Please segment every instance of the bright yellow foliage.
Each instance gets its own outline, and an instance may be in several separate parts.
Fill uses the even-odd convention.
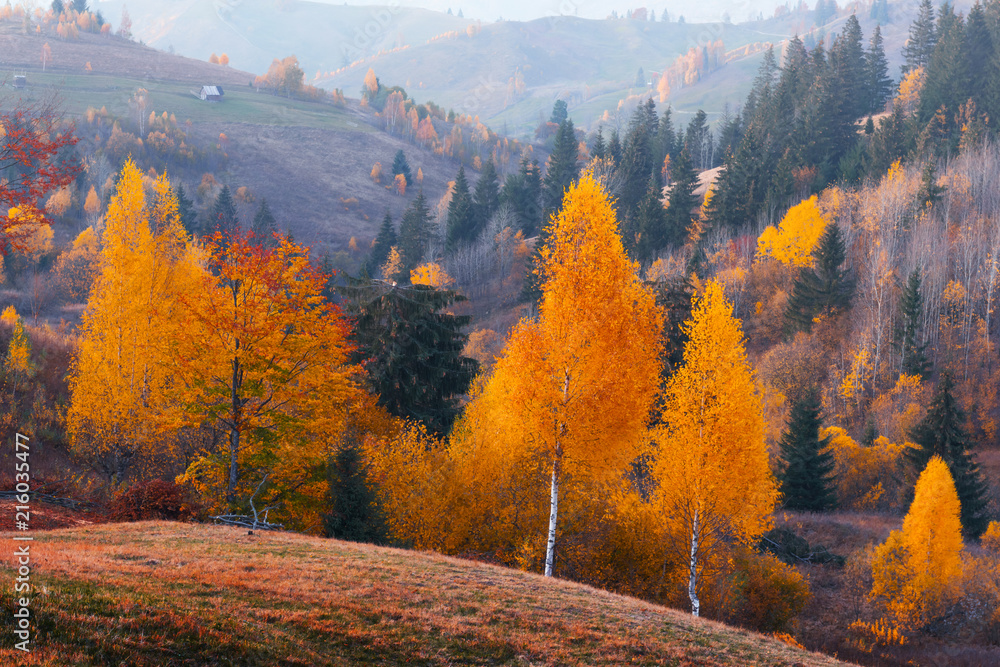
[[[821,429],[820,438],[829,438],[828,448],[835,460],[834,476],[837,492],[838,504],[843,508],[870,512],[895,501],[891,489],[886,488],[887,483],[900,475],[905,445],[893,443],[884,437],[878,437],[870,447],[863,447],[850,437],[843,428],[834,426]]]
[[[380,273],[385,280],[395,280],[400,272],[402,264],[402,259],[397,246],[392,246],[389,253],[386,261],[380,269]]]
[[[918,627],[962,595],[962,544],[959,500],[951,474],[946,463],[935,455],[917,480],[913,502],[900,531],[893,531],[887,541],[875,549],[872,565],[873,585],[870,597],[883,600],[888,611],[901,628]]]
[[[918,67],[908,72],[903,78],[899,85],[897,97],[895,98],[894,105],[900,105],[905,113],[909,113],[914,110],[919,102],[921,92],[926,79],[924,67]]]
[[[762,401],[744,348],[742,328],[718,281],[709,281],[700,298],[696,298],[691,321],[685,324],[689,338],[684,351],[684,365],[672,376],[664,394],[663,425],[652,433],[655,443],[652,476],[658,486],[651,501],[658,507],[667,532],[682,551],[691,555],[692,569],[698,569],[698,559],[718,548],[727,536],[750,543],[769,528],[771,514],[780,494],[768,462]]]
[[[130,160],[123,168],[117,191],[109,206],[105,224],[100,272],[93,287],[83,318],[79,348],[69,379],[71,399],[67,420],[74,448],[110,477],[120,481],[132,461],[162,430],[160,416],[167,407],[165,394],[171,383],[171,374],[159,360],[155,344],[164,333],[162,320],[178,290],[184,289],[186,282],[173,256],[162,255],[162,238],[152,234],[142,181],[143,175]],[[92,242],[85,237],[79,245],[85,247]]]
[[[589,172],[567,190],[560,213],[550,221],[548,243],[541,251],[542,298],[537,320],[522,320],[515,328],[504,351],[470,405],[452,446],[471,483],[498,489],[504,481],[524,474],[523,483],[542,485],[532,470],[558,490],[565,477],[596,482],[619,477],[640,451],[649,412],[659,384],[662,319],[653,296],[636,274],[638,265],[628,259],[618,233],[615,213],[606,194]],[[562,496],[572,496],[580,490],[565,487]]]
[[[1000,553],[1000,524],[996,521],[991,521],[988,526],[987,529],[980,538],[982,546],[987,549],[996,553]]]
[[[0,321],[12,327],[17,323],[19,317],[14,306],[9,304],[0,314]]]
[[[777,229],[769,225],[761,235],[758,241],[758,257],[772,257],[786,264],[798,267],[812,266],[812,253],[824,231],[827,223],[817,205],[817,195],[813,196],[790,208]]]
[[[411,283],[415,285],[426,285],[441,289],[448,289],[454,284],[454,280],[438,263],[426,263],[411,271]]]
[[[22,319],[13,312],[13,306],[9,306],[3,315],[3,321],[8,322],[13,319],[13,327],[11,340],[8,349],[5,365],[7,372],[20,376],[29,374],[33,368],[30,357],[31,347]],[[9,316],[7,311],[11,311],[13,318]]]

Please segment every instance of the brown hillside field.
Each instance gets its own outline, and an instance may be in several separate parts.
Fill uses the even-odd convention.
[[[286,533],[247,534],[246,530],[191,524],[144,522],[90,526],[35,534],[31,548],[33,596],[31,604],[38,645],[27,655],[12,648],[9,629],[3,628],[0,663],[23,665],[169,664],[308,665],[411,664],[602,665],[760,665],[813,666],[845,664],[826,656],[809,653],[765,636],[690,617],[684,613],[572,583],[431,554],[361,545]],[[2,586],[3,625],[9,625],[13,601],[7,585]],[[14,578],[5,558],[0,578]]]

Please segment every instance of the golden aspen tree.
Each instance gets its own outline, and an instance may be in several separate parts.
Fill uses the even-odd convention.
[[[637,276],[638,265],[628,259],[617,231],[617,219],[608,197],[589,171],[567,190],[560,213],[551,219],[546,246],[541,251],[542,298],[537,321],[523,319],[515,328],[489,379],[470,407],[470,445],[482,449],[474,455],[505,461],[533,461],[549,479],[549,514],[544,575],[553,576],[561,488],[567,475],[590,478],[596,484],[622,474],[639,452],[659,382],[662,320],[653,295]]]
[[[892,532],[886,542],[876,547],[872,562],[873,586],[869,597],[883,600],[896,623],[904,629],[919,626],[962,595],[962,543],[959,500],[952,476],[946,463],[939,456],[933,456],[917,481],[913,502],[903,522],[902,530]]]
[[[347,329],[338,309],[321,295],[327,278],[311,267],[306,250],[282,236],[273,248],[263,247],[239,232],[228,237],[217,233],[207,244],[210,271],[203,274],[200,287],[180,296],[178,314],[169,330],[164,357],[174,360],[173,375],[177,382],[175,399],[185,408],[179,425],[194,427],[208,424],[227,433],[223,452],[206,453],[191,464],[184,478],[204,492],[220,495],[231,508],[251,483],[255,487],[265,476],[295,478],[299,484],[308,469],[316,470],[331,452],[321,449],[322,435],[335,440],[343,426],[348,402],[355,392],[347,359]],[[257,479],[247,480],[251,471]]]
[[[817,204],[817,195],[813,196],[790,208],[777,228],[769,225],[759,237],[757,253],[759,257],[772,257],[784,263],[797,267],[813,266],[813,253],[826,227],[826,223]]]
[[[95,223],[101,209],[101,203],[94,186],[91,186],[86,197],[84,205],[84,210],[92,225]]]
[[[172,284],[169,259],[158,255],[157,243],[149,224],[142,174],[130,159],[123,168],[117,191],[109,206],[105,222],[100,272],[94,285],[83,317],[79,347],[70,374],[69,383],[71,399],[67,420],[73,446],[114,481],[120,481],[131,463],[158,430],[156,416],[165,406],[164,394],[170,377],[156,362],[154,342],[162,331],[155,312],[168,300]]]
[[[779,497],[777,483],[769,467],[762,402],[744,349],[742,328],[718,281],[710,281],[695,302],[691,320],[685,325],[689,339],[684,348],[684,365],[672,375],[665,392],[663,414],[664,425],[654,431],[655,448],[652,475],[658,487],[652,498],[671,534],[676,535],[688,559],[688,594],[694,616],[700,615],[699,578],[705,557],[721,547],[729,537],[750,544],[769,528],[771,513]]]
[[[417,267],[411,271],[410,282],[414,285],[426,285],[441,289],[449,289],[455,282],[453,278],[437,263],[427,263]]]
[[[5,370],[17,378],[26,377],[33,369],[30,357],[31,349],[30,342],[21,317],[17,315],[13,306],[9,306],[4,312],[1,320],[12,325],[12,335],[5,361]]]

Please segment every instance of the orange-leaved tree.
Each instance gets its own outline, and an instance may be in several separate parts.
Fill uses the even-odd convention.
[[[885,542],[876,548],[872,562],[873,585],[870,596],[883,602],[893,621],[903,630],[920,626],[962,595],[962,543],[959,500],[952,476],[946,463],[939,456],[933,456],[917,481],[914,498],[900,531],[893,531]]]
[[[238,232],[228,236],[218,233],[208,241],[209,269],[198,289],[183,295],[168,336],[166,352],[175,364],[174,375],[178,382],[176,398],[184,408],[183,426],[210,426],[226,433],[226,444],[220,452],[206,451],[192,463],[184,477],[202,491],[231,506],[267,479],[280,489],[325,486],[325,478],[314,479],[330,454],[323,442],[336,442],[344,423],[349,402],[356,391],[347,362],[347,329],[339,310],[321,295],[328,278],[310,265],[306,250],[284,237],[277,238],[274,248],[263,247],[251,235]]]
[[[817,204],[817,196],[813,196],[790,208],[778,227],[768,226],[761,235],[758,241],[758,256],[763,257],[769,256],[782,262],[796,267],[813,266],[813,251],[818,244],[827,224],[823,217]]]
[[[537,320],[522,320],[515,328],[492,373],[470,407],[468,447],[479,448],[483,457],[534,462],[548,475],[550,494],[545,576],[553,576],[561,485],[567,475],[599,482],[622,474],[639,452],[659,382],[662,318],[653,295],[637,276],[637,264],[628,259],[617,231],[617,221],[610,201],[590,172],[566,191],[561,212],[550,221],[547,244],[541,251],[542,298]]]
[[[172,200],[167,179],[160,176],[154,187],[155,199],[152,207],[147,205],[141,172],[130,159],[122,170],[116,193],[109,205],[104,228],[99,271],[84,313],[78,350],[69,378],[71,400],[67,418],[74,449],[117,483],[144,446],[163,431],[163,416],[169,405],[165,397],[173,379],[157,354],[156,342],[165,330],[161,313],[170,313],[170,304],[200,270],[195,259],[186,256],[185,236],[173,202],[173,217],[159,222],[153,230],[150,225],[150,213],[170,204],[159,204],[165,198]]]
[[[765,441],[763,407],[744,348],[742,328],[718,281],[710,281],[695,302],[691,320],[685,325],[689,339],[684,348],[684,365],[672,375],[664,395],[663,425],[655,430],[652,475],[657,487],[651,499],[668,525],[665,534],[674,535],[688,560],[688,594],[694,616],[700,615],[699,578],[706,557],[730,539],[751,543],[769,527],[770,517],[779,496],[775,479],[770,469]]]

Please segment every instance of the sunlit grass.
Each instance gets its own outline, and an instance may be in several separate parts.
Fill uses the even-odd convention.
[[[838,665],[828,657],[806,653],[759,635],[706,621],[695,622],[686,614],[567,582],[546,580],[536,575],[427,554],[285,534],[247,535],[246,531],[200,525],[148,522],[104,525],[37,534],[32,547],[36,649],[29,656],[14,650],[10,626],[13,601],[10,586],[3,584],[0,664],[48,665],[127,664],[349,665],[360,664],[521,664]],[[14,575],[5,562],[0,579]]]

